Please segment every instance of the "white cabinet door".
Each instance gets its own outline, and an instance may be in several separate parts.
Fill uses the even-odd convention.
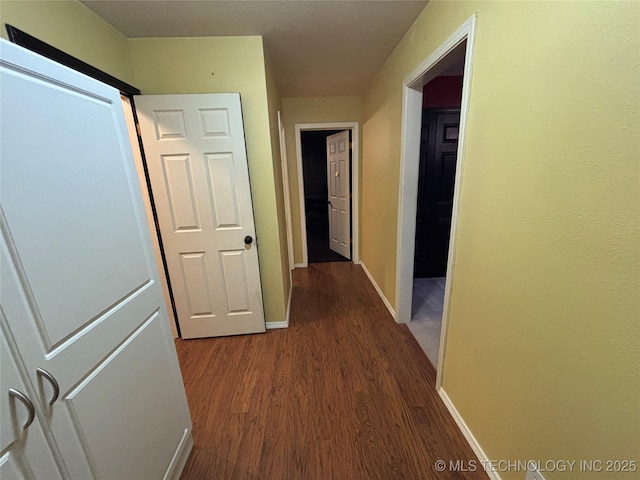
[[[34,391],[25,384],[20,375],[19,356],[11,350],[4,333],[6,325],[5,319],[1,318],[2,326],[0,345],[0,450],[0,478],[4,480],[25,479],[49,479],[54,480],[62,477],[46,439],[39,419],[40,415],[34,417],[32,422],[28,424],[30,408],[34,408]],[[27,404],[15,397],[9,396],[9,389],[14,389],[25,396]]]
[[[240,99],[239,94],[196,94],[192,95],[158,95],[135,97],[147,163],[181,331],[183,338],[192,338],[264,332],[265,328],[255,231]]]
[[[328,207],[329,213],[329,245],[330,249],[351,260],[351,210],[350,187],[350,159],[349,130],[326,137],[327,160]]]
[[[48,380],[36,377],[36,368],[43,368],[52,374],[60,386],[60,397],[47,411],[49,424],[71,478],[153,479],[169,477],[180,469],[191,444],[191,427],[186,399],[160,287],[121,104],[119,91],[3,41],[0,45],[1,119],[0,171],[2,244],[1,287],[2,308],[33,385],[39,385],[39,403],[46,407],[53,391]]]

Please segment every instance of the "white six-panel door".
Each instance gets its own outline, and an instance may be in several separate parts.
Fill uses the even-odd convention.
[[[21,358],[19,366],[38,420],[24,434],[35,441],[39,435],[37,425],[42,425],[59,470],[72,479],[152,479],[176,477],[191,445],[191,426],[185,394],[168,322],[119,95],[115,89],[9,43],[0,40],[1,123],[0,154],[1,299],[3,331]],[[13,399],[9,410],[4,410],[7,391],[3,391],[2,427],[24,418],[22,406]],[[51,373],[60,388],[54,404],[55,384],[35,372],[39,368]],[[5,346],[3,342],[3,389],[21,382],[5,377]],[[56,478],[53,468],[48,476],[35,474],[35,478]],[[2,447],[11,439],[3,436]]]
[[[192,94],[188,95],[153,95],[136,97],[136,103],[150,179],[182,337],[193,338],[264,332],[265,328],[256,240],[240,99],[239,94]]]
[[[349,259],[351,258],[350,242],[351,238],[350,185],[350,164],[349,131],[345,130],[336,134],[326,137],[327,159],[328,200],[329,218],[329,237],[330,249]]]

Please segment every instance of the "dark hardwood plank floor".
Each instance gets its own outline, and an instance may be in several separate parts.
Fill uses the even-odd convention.
[[[307,480],[400,479],[486,479],[484,472],[436,472],[435,463],[438,459],[467,462],[476,458],[435,391],[435,371],[406,326],[394,322],[361,268],[350,263],[326,263],[295,270],[289,329],[269,330],[266,334],[195,340],[177,340],[177,347],[193,421],[194,448],[182,474],[182,479],[303,479]]]

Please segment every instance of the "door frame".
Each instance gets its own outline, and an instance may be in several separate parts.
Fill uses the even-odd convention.
[[[439,391],[442,386],[444,364],[455,259],[456,237],[460,206],[460,198],[466,142],[466,128],[468,117],[477,16],[475,14],[465,22],[412,72],[404,79],[403,88],[399,203],[398,208],[397,252],[396,265],[396,321],[400,323],[408,323],[411,319],[413,288],[413,266],[414,260],[420,143],[422,112],[422,87],[447,67],[445,57],[464,48],[465,55],[459,135],[452,214],[440,343],[436,383],[436,387]]]
[[[351,224],[352,262],[356,264],[360,264],[359,249],[359,130],[359,122],[329,122],[325,123],[309,123],[295,124],[296,155],[298,179],[298,199],[300,207],[300,216],[303,262],[295,265],[295,268],[308,268],[308,255],[304,187],[304,177],[302,159],[302,144],[301,135],[302,131],[335,130],[351,130],[352,135],[351,164]]]
[[[286,142],[284,123],[282,119],[282,115],[280,110],[278,110],[277,114],[280,149],[279,148],[281,162],[284,200],[286,229],[288,246],[289,274],[291,281],[291,272],[294,268],[294,253],[290,197],[288,165],[287,159]]]

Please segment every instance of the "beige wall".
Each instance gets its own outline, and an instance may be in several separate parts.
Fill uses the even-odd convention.
[[[640,114],[640,3],[571,2],[430,2],[375,78],[363,98],[362,258],[389,300],[394,303],[402,80],[476,11],[478,15],[476,46],[456,248],[447,354],[444,366],[444,388],[486,453],[493,459],[638,459],[640,440],[640,320],[640,204],[639,200]],[[636,474],[546,473],[546,479],[639,478]],[[523,480],[523,472],[502,472],[503,479]]]
[[[3,38],[7,38],[5,23],[10,24],[43,41],[102,70],[123,81],[133,84],[134,80],[127,39],[110,25],[101,19],[78,1],[13,1],[1,0],[0,5],[0,20],[2,24],[1,33]]]
[[[274,182],[274,161],[272,157],[272,145],[263,44],[260,36],[237,37],[135,39],[129,40],[136,84],[145,94],[240,92],[242,105],[257,238],[266,322],[280,322],[285,320],[286,296],[283,274],[283,263],[282,252],[278,219],[278,204]],[[272,103],[277,104],[277,97],[271,94]]]
[[[292,227],[295,263],[302,263],[302,228],[301,224],[296,149],[295,124],[302,123],[355,122],[361,122],[361,97],[350,97],[291,97],[282,99],[283,113],[283,119],[285,127],[291,205]],[[362,169],[362,156],[360,153],[359,164]],[[361,130],[359,134],[361,139]]]

